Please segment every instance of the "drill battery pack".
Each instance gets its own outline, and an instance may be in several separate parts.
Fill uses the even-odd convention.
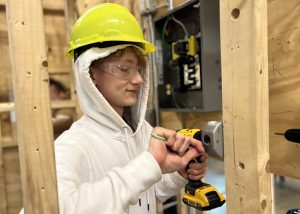
[[[196,182],[190,183],[190,182],[186,184],[185,189],[185,193],[182,200],[183,200],[184,204],[191,206],[199,210],[204,211],[210,210],[215,208],[220,207],[225,203],[225,199],[223,195],[214,187],[209,184],[207,184],[203,182],[195,183]]]

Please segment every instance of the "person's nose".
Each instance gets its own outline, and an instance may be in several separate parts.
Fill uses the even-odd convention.
[[[142,84],[144,81],[142,76],[137,70],[133,75],[132,79],[131,77],[131,82],[134,84]]]

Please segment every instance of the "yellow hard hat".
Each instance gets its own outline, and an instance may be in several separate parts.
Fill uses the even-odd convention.
[[[96,43],[115,42],[123,42],[135,43],[139,45],[143,49],[145,54],[147,54],[155,51],[156,47],[152,44],[144,40],[143,32],[138,22],[134,16],[124,7],[118,4],[110,3],[104,3],[96,6],[92,8],[82,15],[76,22],[72,30],[68,47],[67,56],[74,59],[74,50],[81,47]]]

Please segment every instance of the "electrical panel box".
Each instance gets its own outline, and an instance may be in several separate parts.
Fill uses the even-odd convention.
[[[155,36],[155,41],[157,48],[156,57],[156,63],[158,91],[158,97],[159,109],[163,110],[184,111],[197,111],[201,112],[218,111],[222,110],[221,93],[220,36],[219,5],[219,0],[194,0],[186,3],[170,11],[154,20]]]

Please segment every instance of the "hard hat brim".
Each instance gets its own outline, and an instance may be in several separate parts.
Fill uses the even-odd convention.
[[[145,55],[156,51],[156,46],[149,42],[148,41],[135,38],[128,38],[128,35],[127,38],[122,39],[121,42],[125,44],[126,42],[131,43],[135,43],[140,44],[143,51],[143,55],[144,53]],[[93,40],[89,39],[88,38],[88,42],[83,41],[79,41],[75,43],[77,44],[70,44],[69,47],[68,51],[66,52],[66,56],[70,58],[74,58],[74,50],[81,47],[88,45],[95,44],[99,44],[99,38],[93,38],[94,42],[90,42]],[[114,40],[113,38],[109,40],[104,41],[106,42],[118,42],[120,41],[120,37],[117,38],[119,39]]]

